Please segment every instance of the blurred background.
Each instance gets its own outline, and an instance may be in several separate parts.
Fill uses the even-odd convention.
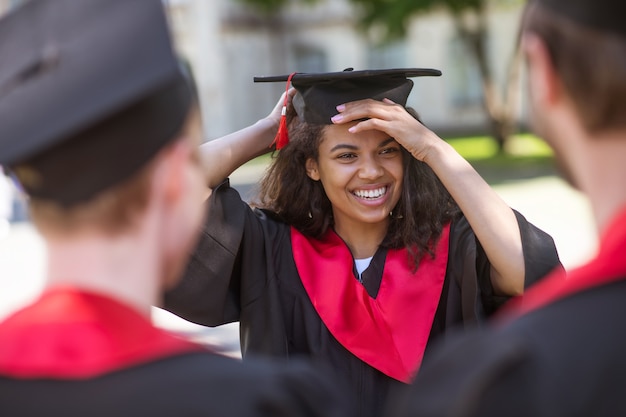
[[[316,72],[339,71],[351,67],[355,69],[413,67],[437,68],[443,70],[443,78],[417,78],[409,102],[430,126],[445,135],[489,130],[495,136],[507,136],[514,127],[525,124],[525,109],[519,87],[521,83],[520,62],[515,42],[523,1],[516,0],[167,0],[166,4],[170,12],[172,26],[179,50],[192,63],[204,103],[207,138],[217,137],[248,125],[266,115],[286,86],[279,84],[253,84],[253,76],[288,74],[292,72]]]
[[[415,67],[438,68],[444,73],[441,77],[417,78],[408,105],[416,109],[424,122],[465,156],[511,207],[520,211],[533,223],[553,236],[563,263],[568,269],[581,264],[592,255],[596,244],[595,232],[587,200],[561,179],[555,170],[551,151],[541,140],[530,133],[525,89],[524,68],[517,45],[518,28],[524,1],[520,0],[162,0],[168,12],[177,51],[192,65],[200,94],[207,141],[249,125],[268,114],[285,88],[281,83],[253,84],[253,76],[278,75],[296,72],[319,72],[381,68]],[[0,174],[0,318],[30,300],[41,286],[45,264],[45,247],[29,221],[23,198],[14,184]],[[238,356],[237,324],[213,330],[192,325],[156,308],[153,317],[158,325],[207,343],[218,345],[226,353]],[[261,157],[239,169],[230,179],[245,196],[250,196],[269,159]],[[1,15],[27,0],[0,0]]]

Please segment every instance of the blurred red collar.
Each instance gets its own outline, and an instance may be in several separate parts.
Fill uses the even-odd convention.
[[[626,278],[626,207],[610,222],[600,239],[598,255],[587,264],[568,273],[561,269],[554,272],[546,278],[529,289],[524,296],[511,301],[503,310],[499,318],[505,322],[540,308],[561,299],[593,287],[599,286]]]
[[[20,378],[52,378],[69,379],[94,377],[102,374],[149,361],[201,349],[202,347],[178,338],[152,325],[150,321],[131,308],[107,297],[70,288],[60,288],[45,292],[37,302],[19,311],[0,324],[0,374]]]

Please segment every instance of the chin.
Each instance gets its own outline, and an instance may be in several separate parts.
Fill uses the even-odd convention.
[[[555,164],[556,168],[560,175],[569,185],[578,190],[580,189],[574,175],[571,167],[564,156],[559,145],[562,141],[557,140],[558,138],[557,134],[552,133],[553,129],[550,129],[547,123],[542,122],[536,116],[533,123],[533,130],[536,135],[544,140],[550,147],[553,151]]]
[[[560,174],[560,175],[570,186],[579,191],[582,191],[579,186],[578,182],[576,180],[574,174],[573,176],[573,171],[564,159],[555,151],[555,157],[554,157],[557,170]]]
[[[389,211],[385,211],[385,214],[382,214],[374,216],[364,216],[360,218],[361,222],[364,223],[374,225],[388,222],[390,218],[389,215]]]
[[[172,239],[166,250],[166,252],[162,257],[163,261],[161,281],[165,290],[174,288],[182,279],[187,265],[190,259],[192,253],[197,243],[200,239],[200,233],[196,234],[195,231],[200,228],[199,221],[198,226],[186,235],[180,235]],[[182,233],[184,231],[178,230]]]
[[[182,279],[183,273],[188,260],[188,256],[184,255],[180,255],[175,257],[176,259],[169,258],[165,260],[161,269],[162,272],[161,279],[163,290],[169,290],[177,286]],[[183,253],[188,254],[188,250]]]

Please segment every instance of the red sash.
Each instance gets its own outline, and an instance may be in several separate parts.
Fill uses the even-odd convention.
[[[322,240],[307,238],[292,227],[291,232],[294,259],[302,282],[315,309],[330,332],[347,350],[366,363],[393,378],[408,383],[417,371],[421,363],[441,294],[448,259],[449,225],[445,225],[436,248],[434,259],[427,255],[421,259],[417,272],[413,273],[406,250],[389,250],[387,256],[379,291],[375,299],[371,298],[362,284],[355,279],[353,272],[353,258],[349,249],[337,234],[330,229]]]
[[[605,230],[600,239],[599,251],[596,257],[587,264],[568,273],[561,270],[557,270],[546,278],[529,289],[524,296],[510,302],[503,311],[501,319],[506,321],[543,307],[558,300],[582,291],[626,278],[626,209],[623,209],[613,220]]]
[[[186,352],[203,349],[201,347],[173,336],[153,326],[149,320],[130,308],[107,297],[68,288],[49,290],[34,304],[16,313],[0,324],[0,375],[21,378],[57,378],[66,379],[89,378],[130,366]]]

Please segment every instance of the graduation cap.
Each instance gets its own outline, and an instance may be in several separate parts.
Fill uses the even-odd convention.
[[[624,16],[626,16],[626,2],[623,0],[535,0],[540,4],[544,5],[550,9],[555,13],[566,17],[580,24],[596,29],[615,33],[624,36],[626,35],[626,25],[624,22]]]
[[[337,114],[336,107],[340,104],[368,98],[379,100],[386,98],[405,106],[413,84],[412,77],[429,76],[441,76],[441,71],[435,69],[421,68],[386,69],[353,71],[351,67],[341,72],[319,73],[295,73],[288,75],[264,77],[254,77],[254,82],[287,82],[287,90],[290,82],[298,93],[293,97],[292,104],[301,120],[307,123],[320,125],[332,124],[331,117]],[[277,148],[280,149],[287,142],[284,118],[285,110],[284,105],[281,127],[277,136]]]
[[[188,76],[173,52],[165,14],[160,0],[127,0],[121,1],[99,0],[30,0],[0,20],[0,164],[8,166],[16,175],[27,193],[35,197],[52,200],[67,206],[83,201],[131,176],[177,134],[185,120],[194,95]]]

